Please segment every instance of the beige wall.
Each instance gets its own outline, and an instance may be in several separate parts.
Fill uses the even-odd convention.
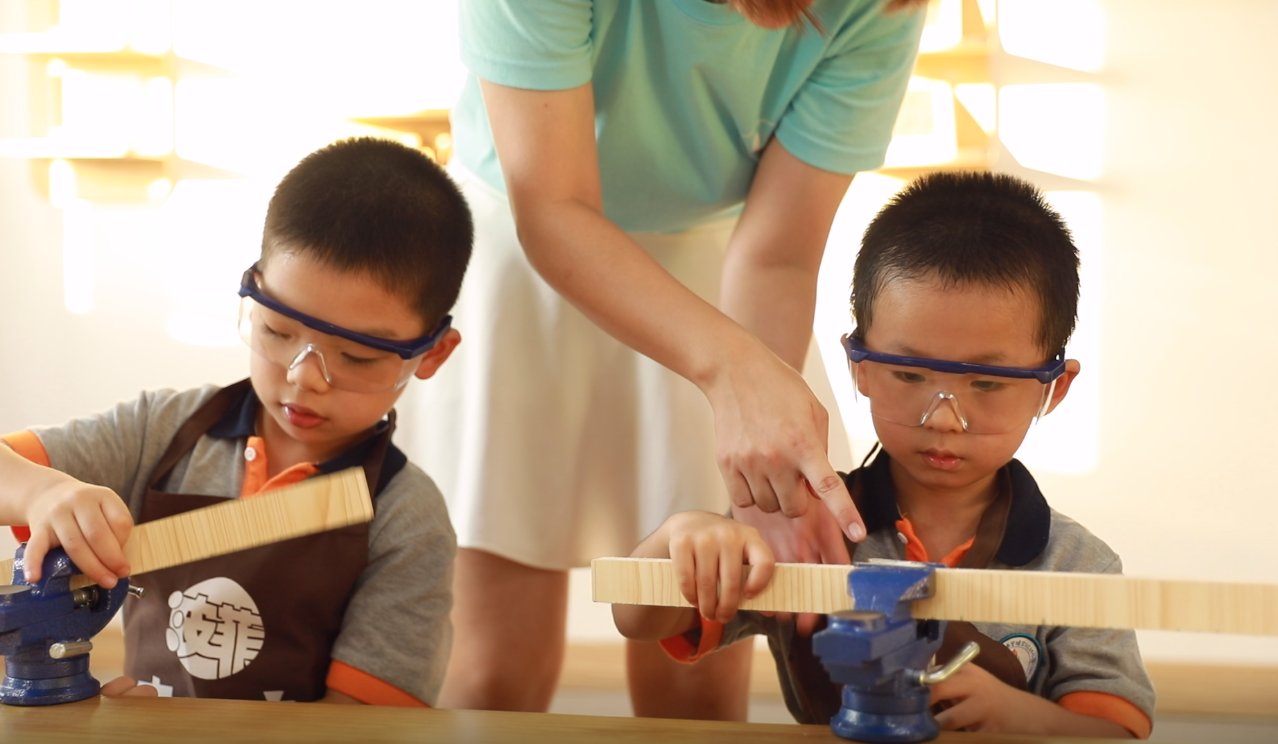
[[[1130,575],[1227,581],[1278,581],[1278,547],[1273,538],[1278,506],[1270,465],[1278,398],[1270,384],[1278,365],[1277,314],[1278,236],[1278,97],[1278,2],[1231,0],[1207,4],[1184,0],[1105,0],[1096,34],[1105,51],[1103,67],[1090,77],[1104,89],[1102,174],[1086,188],[1099,196],[1099,222],[1080,236],[1085,258],[1084,316],[1077,353],[1085,371],[1067,404],[1079,403],[1074,427],[1089,433],[1072,441],[1051,418],[1032,434],[1060,452],[1038,455],[1032,463],[1052,504],[1090,526],[1120,552]],[[243,373],[244,350],[196,348],[172,340],[165,330],[166,313],[183,295],[182,271],[172,271],[174,259],[189,260],[195,272],[225,275],[230,295],[238,266],[256,255],[250,238],[214,251],[207,238],[222,216],[200,215],[158,228],[156,214],[142,207],[104,210],[91,225],[90,258],[98,262],[94,313],[72,316],[64,306],[61,217],[32,190],[25,163],[0,160],[0,430],[6,431],[101,409],[144,388],[234,380]],[[865,178],[856,187],[835,234],[822,287],[822,343],[844,322],[849,251],[882,187]],[[1148,659],[1193,659],[1278,664],[1278,640],[1154,633],[1141,636]],[[0,60],[0,137],[23,133],[22,73],[12,60]],[[615,638],[605,609],[589,605],[585,575],[577,575],[570,629],[575,639]],[[1000,57],[994,74],[1009,82],[1039,73],[1016,59]],[[1021,169],[1006,155],[998,167],[1021,172],[1055,190],[1066,184]],[[1093,464],[1080,473],[1063,466],[1074,452]],[[158,233],[162,248],[134,252],[130,246],[154,243]],[[853,431],[857,451],[869,443]]]

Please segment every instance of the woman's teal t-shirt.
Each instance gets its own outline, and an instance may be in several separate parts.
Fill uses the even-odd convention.
[[[495,188],[504,189],[477,79],[512,87],[542,90],[566,89],[593,82],[605,214],[626,230],[671,232],[739,212],[763,148],[775,135],[787,151],[806,163],[830,171],[849,174],[881,166],[916,55],[924,10],[884,12],[884,0],[815,0],[810,9],[822,26],[770,30],[757,27],[727,5],[700,0],[461,0],[461,56],[470,73],[453,114],[456,159]]]

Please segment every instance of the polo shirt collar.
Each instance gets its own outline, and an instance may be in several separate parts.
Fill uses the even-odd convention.
[[[1029,471],[1017,460],[1013,459],[997,473],[998,488],[1009,490],[1010,500],[1006,522],[994,557],[1007,566],[1023,566],[1038,557],[1048,545],[1051,517],[1050,508]],[[868,534],[883,529],[895,530],[896,520],[900,518],[890,467],[890,456],[881,449],[869,464],[843,477],[865,522]],[[996,500],[990,508],[996,508],[1000,500]]]
[[[261,404],[251,386],[245,386],[245,391],[239,400],[230,407],[225,415],[209,429],[207,436],[226,439],[246,439],[255,433],[256,420]],[[369,450],[391,426],[390,420],[383,419],[373,429],[369,436],[360,443],[317,465],[320,474],[332,473],[352,467],[362,467]],[[371,484],[375,496],[407,462],[407,457],[391,442],[386,451],[378,484]]]

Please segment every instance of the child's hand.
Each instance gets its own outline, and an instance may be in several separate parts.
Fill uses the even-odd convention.
[[[705,512],[684,512],[671,517],[666,526],[669,554],[673,562],[681,593],[705,618],[727,623],[736,614],[742,600],[755,596],[769,583],[773,573],[775,560],[772,552],[756,529],[716,514]],[[742,576],[745,563],[751,567],[743,587]]]
[[[985,732],[1026,733],[1034,721],[1025,722],[1018,717],[1038,708],[1033,704],[1047,701],[1009,686],[984,669],[970,662],[961,668],[950,678],[934,686],[931,691],[931,704],[943,704],[946,708],[934,716],[941,729]],[[1031,698],[1033,702],[1027,706],[1022,698]]]
[[[961,668],[950,678],[934,686],[931,691],[931,701],[933,705],[942,705],[945,709],[934,716],[941,730],[954,730],[994,732],[1014,730],[1006,719],[1013,712],[1010,698],[1016,691],[976,664],[970,663]]]
[[[1114,721],[1073,712],[1050,700],[1009,686],[976,664],[966,664],[948,679],[934,686],[931,691],[931,703],[946,708],[934,716],[941,729],[978,732],[1057,736],[1066,735],[1115,738],[1130,738],[1132,733]]]
[[[129,677],[121,676],[101,686],[101,694],[106,697],[158,697],[158,690],[149,684],[141,684]]]
[[[134,524],[126,505],[116,493],[109,489],[84,483],[54,470],[48,470],[48,481],[26,508],[26,522],[31,532],[24,554],[25,577],[30,584],[40,580],[44,557],[51,548],[61,545],[79,570],[95,582],[105,587],[114,587],[118,577],[129,576],[130,567],[122,549]]]
[[[782,562],[836,564],[849,565],[851,560],[838,524],[828,509],[812,507],[798,517],[788,517],[779,512],[766,513],[756,507],[738,508],[734,506],[732,512],[735,520],[756,528],[773,551],[776,559]],[[823,616],[815,613],[800,613],[794,616],[795,629],[801,637],[810,637]],[[787,618],[789,613],[779,613],[778,618]]]

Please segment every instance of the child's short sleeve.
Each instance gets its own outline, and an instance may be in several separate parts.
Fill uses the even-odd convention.
[[[436,486],[418,467],[408,464],[380,491],[370,529],[368,563],[350,599],[332,653],[335,669],[329,670],[328,687],[365,702],[380,704],[435,704],[451,649],[452,631],[450,620],[452,571],[457,544],[443,497]]]
[[[1155,693],[1142,660],[1136,633],[1129,629],[1038,626],[1030,627],[988,623],[976,623],[981,632],[1011,649],[1025,669],[1030,691],[1067,709],[1119,723],[1137,737],[1148,737],[1155,705]],[[1121,559],[1102,541],[1076,522],[1053,510],[1048,548],[1036,559],[1022,568],[1027,570],[1079,572],[1097,574],[1122,574]]]
[[[101,413],[74,419],[58,426],[36,427],[31,430],[47,454],[49,466],[84,482],[110,488],[124,499],[136,516],[137,505],[146,487],[146,481],[179,427],[217,390],[212,385],[180,392],[168,389],[142,392],[137,398],[121,402]]]

